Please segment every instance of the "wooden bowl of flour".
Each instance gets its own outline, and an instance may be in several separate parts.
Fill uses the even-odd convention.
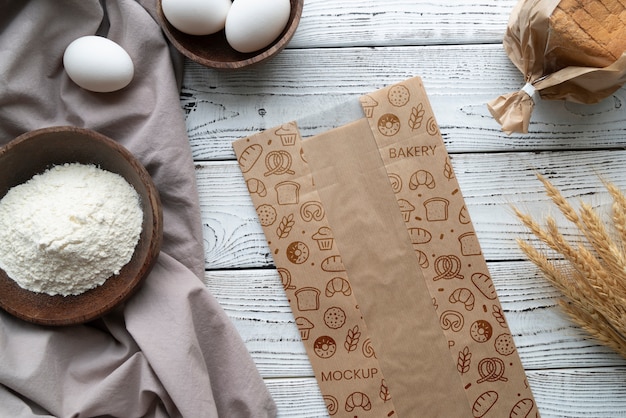
[[[75,295],[51,295],[22,288],[0,268],[0,307],[14,316],[33,323],[52,326],[73,325],[91,321],[109,312],[136,292],[153,267],[161,247],[163,233],[162,210],[158,192],[149,174],[139,161],[125,148],[113,140],[94,131],[76,127],[62,126],[46,128],[29,132],[18,137],[0,149],[0,200],[11,189],[30,180],[34,175],[42,173],[54,166],[70,163],[93,165],[123,177],[137,192],[143,217],[140,234],[132,256],[116,275],[112,275],[102,285]]]

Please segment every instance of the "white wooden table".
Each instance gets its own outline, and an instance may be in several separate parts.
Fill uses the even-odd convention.
[[[545,174],[568,198],[585,200],[600,208],[608,207],[611,201],[599,178],[600,174],[626,190],[626,88],[596,106],[587,106],[561,102],[537,102],[529,134],[507,136],[490,116],[485,103],[503,93],[519,90],[524,80],[503,52],[501,41],[514,0],[449,0],[436,2],[425,0],[306,0],[301,23],[289,47],[268,63],[249,70],[222,73],[187,61],[180,101],[186,113],[189,137],[195,160],[202,208],[206,259],[206,283],[235,323],[277,402],[281,417],[324,417],[326,411],[255,212],[231,148],[232,141],[270,127],[308,115],[412,76],[421,76],[435,112],[480,241],[542,417],[605,417],[626,416],[626,361],[589,338],[565,316],[557,305],[558,295],[519,250],[514,238],[526,235],[511,211],[511,203],[539,218],[554,211],[534,175],[535,170]]]

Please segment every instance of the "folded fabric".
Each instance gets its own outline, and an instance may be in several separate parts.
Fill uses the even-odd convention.
[[[71,125],[93,129],[118,141],[132,152],[146,167],[160,192],[164,216],[164,239],[161,253],[153,270],[138,293],[122,306],[100,319],[86,325],[52,328],[29,324],[0,311],[0,416],[23,417],[38,416],[75,417],[106,416],[129,417],[269,417],[277,414],[274,403],[240,337],[227,316],[203,285],[204,261],[202,233],[193,162],[179,101],[178,91],[183,60],[166,41],[157,22],[154,1],[38,0],[18,2],[2,0],[0,23],[0,145],[27,131],[53,125]],[[94,34],[105,36],[121,45],[134,60],[135,74],[130,86],[113,93],[91,93],[75,85],[64,72],[62,60],[65,47],[77,37]]]

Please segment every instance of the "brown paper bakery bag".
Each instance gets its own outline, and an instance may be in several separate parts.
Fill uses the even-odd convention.
[[[299,330],[330,415],[338,417],[396,417],[395,408],[373,345],[371,335],[361,313],[348,275],[339,253],[322,204],[302,152],[301,139],[294,122],[235,142],[234,148],[279,273]]]
[[[364,322],[359,329],[367,330],[368,347],[378,361],[379,373],[384,376],[384,393],[391,396],[397,417],[514,417],[539,416],[481,252],[448,156],[420,79],[414,78],[363,97],[361,114],[352,122],[302,141],[294,123],[234,143],[237,154],[258,212],[261,194],[273,202],[291,202],[300,214],[315,199],[318,217],[325,219],[325,236],[331,235],[333,258],[341,258],[343,276],[358,307],[346,308],[346,317],[361,314]],[[323,282],[310,270],[298,272],[299,285],[294,285],[294,273],[282,281],[297,318],[302,314],[295,296],[301,286],[318,288]],[[309,333],[309,355],[325,399],[336,399],[324,363],[317,355]],[[326,251],[310,243],[321,235],[295,216],[286,215],[306,246],[309,255]],[[270,225],[264,228],[278,266],[290,264],[280,255],[287,252],[275,240],[280,234]],[[332,384],[346,387],[340,393],[353,393],[361,379],[337,379]],[[255,180],[276,176],[278,188],[257,188]],[[304,313],[311,330],[326,332],[324,320],[313,320]],[[364,416],[342,408],[340,400],[333,412],[347,417]],[[293,196],[293,190],[315,190],[314,199]],[[272,148],[254,155],[248,155],[251,146],[267,146]],[[302,164],[307,167],[307,177],[301,177],[293,167]],[[291,187],[290,199],[281,188],[286,184]],[[254,165],[259,169],[253,176],[249,167]],[[336,355],[348,356],[345,352],[337,350]]]
[[[546,100],[564,100],[587,104],[597,103],[612,94],[626,82],[626,4],[620,0],[519,0],[511,13],[503,42],[504,48],[511,61],[521,72],[526,84],[520,91],[501,95],[487,104],[488,109],[506,133],[527,133],[534,105],[533,97],[537,95]]]

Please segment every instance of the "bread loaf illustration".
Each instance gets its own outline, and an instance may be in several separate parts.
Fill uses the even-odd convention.
[[[509,418],[524,418],[528,417],[533,408],[534,404],[533,400],[529,398],[525,398],[517,402],[512,409],[510,413]]]
[[[319,298],[320,292],[318,289],[311,287],[303,287],[295,292],[297,303],[298,310],[303,311],[311,311],[319,309]]]
[[[458,239],[461,247],[461,253],[466,256],[473,255],[481,255],[481,248],[475,233],[473,232],[468,232],[460,235]]]
[[[327,258],[322,261],[321,266],[322,270],[328,272],[341,272],[346,270],[344,266],[340,255],[334,255]]]
[[[298,183],[291,181],[283,181],[283,182],[276,184],[275,188],[277,197],[278,205],[285,205],[298,204],[299,200],[299,192],[300,186]]]
[[[261,155],[263,151],[262,145],[257,144],[253,144],[244,149],[244,151],[239,155],[238,161],[240,168],[243,173],[246,173],[251,170],[254,165]]]
[[[498,400],[498,396],[497,392],[493,391],[487,391],[480,395],[475,401],[472,407],[472,413],[475,418],[481,418],[487,414],[487,413],[493,406]]]
[[[472,282],[481,293],[486,297],[491,300],[495,300],[497,296],[496,292],[490,277],[483,273],[474,273],[471,278]]]
[[[422,228],[409,228],[409,232],[411,239],[412,244],[424,244],[430,242],[432,236],[430,232]]]
[[[423,204],[425,208],[426,212],[426,217],[428,221],[446,221],[448,218],[448,213],[449,201],[446,199],[437,197],[426,200]]]

